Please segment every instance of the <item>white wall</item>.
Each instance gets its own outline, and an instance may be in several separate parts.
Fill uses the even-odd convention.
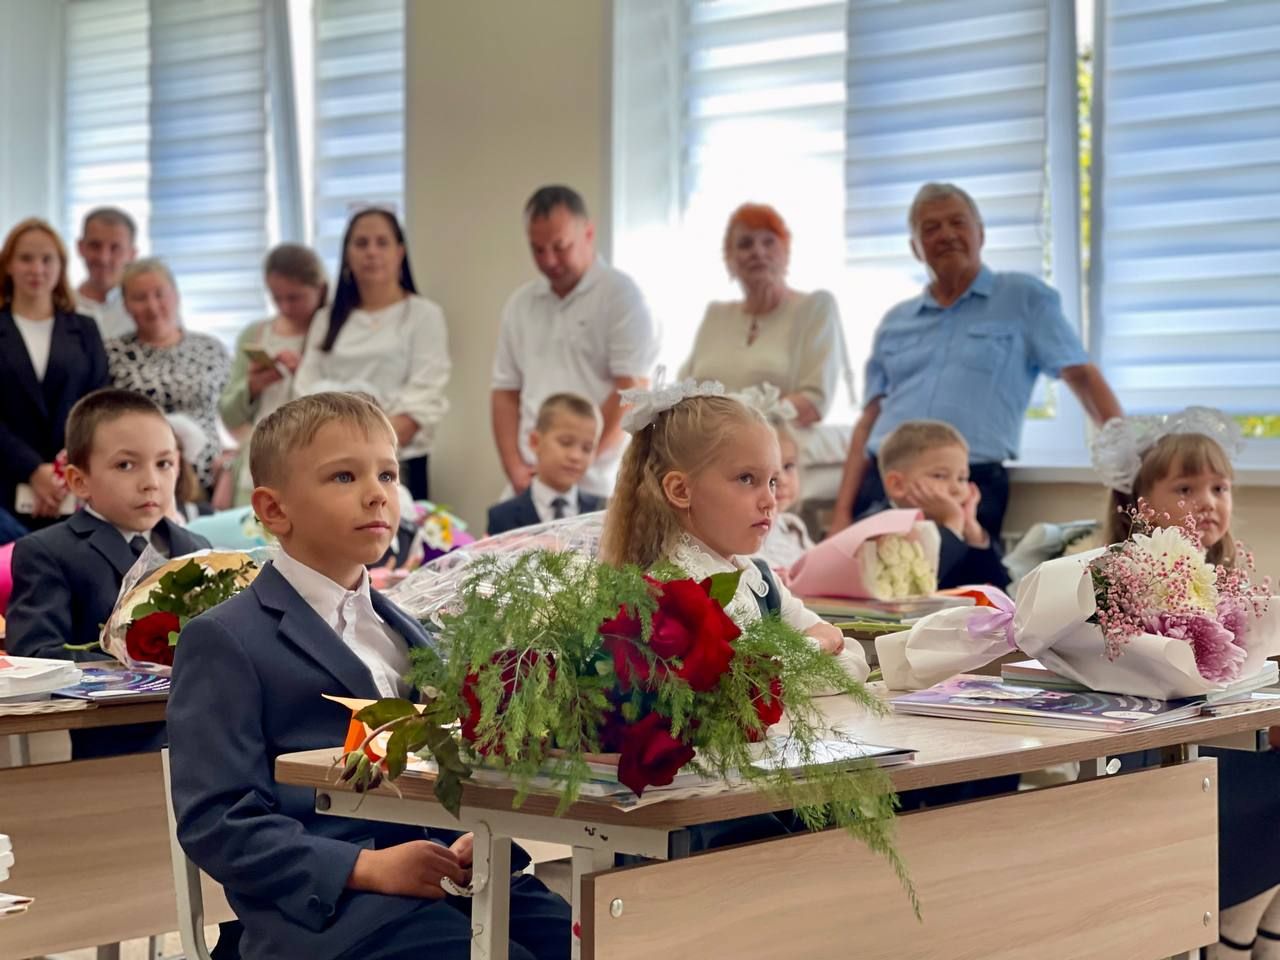
[[[62,3],[58,0],[0,0],[0,132],[0,234],[6,233],[15,222],[29,216],[40,216],[59,226],[61,200],[58,191],[60,163],[62,78]]]
[[[486,511],[503,485],[489,422],[489,378],[501,308],[514,287],[535,275],[522,225],[522,207],[533,190],[544,183],[563,182],[582,192],[603,241],[607,235],[610,74],[609,3],[604,0],[557,0],[531,3],[410,3],[407,31],[406,203],[413,268],[421,289],[446,311],[454,369],[449,391],[452,407],[434,447],[431,472],[432,494],[482,531]]]

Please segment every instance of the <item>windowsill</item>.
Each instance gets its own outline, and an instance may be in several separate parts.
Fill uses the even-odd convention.
[[[1062,483],[1102,485],[1093,467],[1085,465],[1049,465],[1018,461],[1007,465],[1011,483]],[[1245,487],[1280,487],[1280,468],[1272,468],[1249,466],[1236,466],[1236,484]]]

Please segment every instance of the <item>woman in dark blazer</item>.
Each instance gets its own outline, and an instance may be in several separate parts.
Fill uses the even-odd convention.
[[[106,354],[94,321],[76,313],[73,293],[67,278],[67,250],[54,229],[45,221],[31,217],[12,228],[0,250],[0,451],[0,504],[31,530],[59,520],[64,491],[54,472],[54,460],[64,444],[65,423],[70,409],[80,397],[109,383]]]

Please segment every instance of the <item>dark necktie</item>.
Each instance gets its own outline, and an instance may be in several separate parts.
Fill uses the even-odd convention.
[[[130,547],[134,556],[139,558],[148,545],[148,540],[143,536],[139,534],[132,537],[129,542]]]
[[[563,519],[566,515],[566,509],[568,505],[567,499],[563,497],[557,497],[551,501],[554,519]]]

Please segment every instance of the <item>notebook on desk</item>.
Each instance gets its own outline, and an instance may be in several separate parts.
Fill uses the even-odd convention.
[[[918,618],[942,609],[976,605],[972,597],[941,595],[937,594],[889,601],[832,597],[801,597],[802,601],[807,608],[823,618],[849,620],[880,620],[888,622],[900,622],[905,619]]]
[[[1142,697],[1091,691],[1060,690],[1007,682],[995,677],[962,674],[927,689],[903,695],[890,700],[893,710],[901,714],[1122,732],[1153,727],[1196,717],[1204,704],[1203,698],[1165,701]]]
[[[97,702],[141,702],[167,699],[170,688],[170,678],[149,673],[90,667],[85,669],[79,682],[75,685],[62,688],[54,692],[55,696]]]

